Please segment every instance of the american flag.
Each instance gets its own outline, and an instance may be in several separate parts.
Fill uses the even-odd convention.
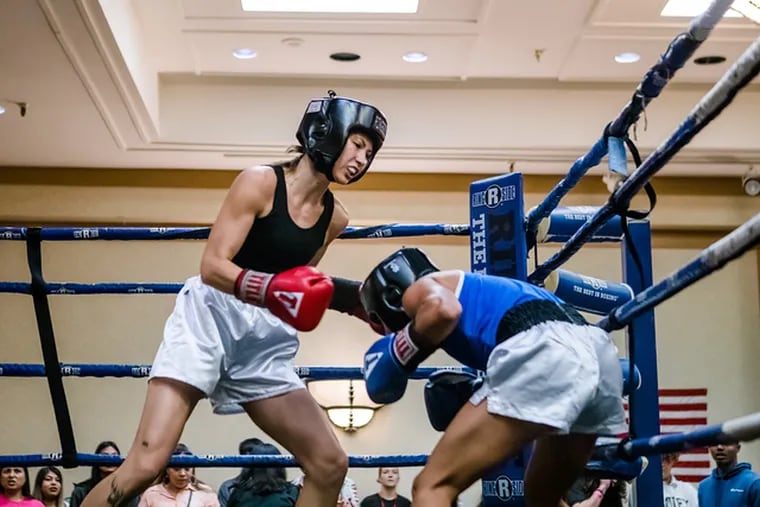
[[[678,389],[659,389],[660,433],[677,433],[690,431],[707,424],[707,388],[682,388]],[[692,483],[697,483],[709,475],[711,471],[710,455],[706,448],[689,450],[681,454],[679,462],[673,469],[673,474],[680,480]],[[629,405],[625,403],[626,413]]]

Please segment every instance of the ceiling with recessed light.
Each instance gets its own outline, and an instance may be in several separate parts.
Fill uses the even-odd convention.
[[[236,168],[279,158],[293,139],[295,128],[308,99],[325,93],[328,88],[378,104],[389,117],[389,137],[374,170],[438,172],[496,171],[511,162],[537,173],[563,173],[624,105],[639,80],[677,34],[688,26],[688,19],[660,17],[665,0],[532,0],[420,0],[416,14],[366,14],[246,12],[238,0],[4,0],[0,5],[0,103],[7,113],[0,115],[0,166]],[[695,56],[724,56],[728,61],[714,65],[687,64],[649,111],[637,132],[644,148],[656,146],[760,33],[760,26],[742,18],[725,18]],[[678,158],[673,175],[743,173],[750,162],[760,162],[760,121],[760,82],[756,79],[730,114]],[[335,53],[355,53],[359,59],[330,59]],[[22,118],[14,101],[28,103],[28,113]]]

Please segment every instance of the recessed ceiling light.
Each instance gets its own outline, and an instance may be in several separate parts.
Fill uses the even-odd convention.
[[[408,52],[402,56],[404,61],[411,63],[421,63],[427,61],[428,57],[425,53],[419,52]]]
[[[249,48],[238,48],[233,51],[233,56],[238,59],[250,59],[255,58],[257,54],[256,51]]]
[[[416,13],[418,9],[418,0],[364,0],[360,1],[354,0],[240,0],[243,11],[268,12],[305,12],[318,13],[322,12],[337,13]]]
[[[636,53],[630,52],[624,52],[615,56],[614,59],[617,63],[626,64],[630,63],[634,63],[640,60],[640,55]]]
[[[708,8],[711,3],[711,0],[669,0],[663,8],[660,14],[663,17],[694,17],[703,13]],[[729,9],[725,15],[725,17],[741,17],[741,14],[733,10]]]
[[[0,106],[0,114],[4,114],[6,110],[5,109],[1,104]]]

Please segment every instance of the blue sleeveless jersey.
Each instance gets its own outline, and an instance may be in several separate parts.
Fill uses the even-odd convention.
[[[564,303],[553,294],[543,289],[525,282],[509,278],[490,276],[472,273],[464,273],[458,296],[462,311],[459,321],[454,331],[447,337],[442,346],[445,351],[464,365],[485,371],[488,358],[496,345],[498,327],[502,318],[507,311],[523,303],[534,300],[547,300],[560,304]]]

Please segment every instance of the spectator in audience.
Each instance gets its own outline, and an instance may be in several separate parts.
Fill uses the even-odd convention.
[[[89,492],[103,479],[115,471],[118,465],[107,465],[105,466],[95,466],[91,467],[91,473],[89,478],[81,482],[74,485],[70,500],[69,507],[79,507]],[[120,456],[120,450],[116,443],[112,441],[102,441],[96,447],[95,454],[100,454],[112,456]],[[136,507],[139,499],[136,498],[128,504],[131,507]]]
[[[299,488],[294,484],[287,481],[285,468],[280,467],[250,467],[244,469],[237,478],[227,502],[227,507],[294,507],[299,495]],[[259,443],[251,446],[246,454],[253,455],[277,455],[281,454],[278,448],[271,444],[259,441]]]
[[[692,485],[682,481],[677,480],[672,473],[672,469],[678,462],[680,455],[679,453],[667,453],[662,455],[662,467],[663,489],[664,507],[698,507],[698,502],[697,491]]]
[[[62,483],[62,474],[59,468],[52,466],[48,466],[40,469],[36,475],[32,496],[40,501],[47,507],[61,507],[63,498]]]
[[[730,442],[708,448],[716,466],[711,475],[700,482],[698,488],[698,503],[703,507],[760,507],[760,479],[757,474],[753,472],[749,463],[743,462],[738,462],[738,455],[741,445],[737,442]]]
[[[360,505],[356,483],[352,479],[345,477],[344,481],[337,500],[337,507],[359,507]],[[303,474],[291,482],[300,488],[302,487],[304,477]]]
[[[218,499],[221,507],[227,507],[227,503],[233,489],[242,477],[248,468],[244,467],[237,476],[226,480],[222,483],[218,491]],[[258,445],[263,443],[260,439],[255,437],[246,439],[240,442],[238,448],[239,455],[247,455],[254,454],[253,450]]]
[[[32,497],[30,493],[29,476],[27,468],[15,466],[7,466],[0,468],[0,507],[45,507],[40,501]]]
[[[158,483],[145,490],[139,502],[139,507],[219,507],[219,503],[214,490],[197,479],[194,467],[166,467],[163,472]],[[172,455],[193,455],[186,445],[179,442]]]
[[[397,493],[397,487],[400,477],[399,469],[394,467],[379,467],[377,481],[380,485],[380,492],[365,497],[361,502],[361,507],[411,507],[411,501]]]
[[[598,479],[586,475],[576,480],[569,490],[560,504],[560,507],[623,507],[627,501],[627,482],[607,479]]]
[[[360,502],[356,483],[351,478],[345,477],[337,502],[337,507],[360,507]]]

